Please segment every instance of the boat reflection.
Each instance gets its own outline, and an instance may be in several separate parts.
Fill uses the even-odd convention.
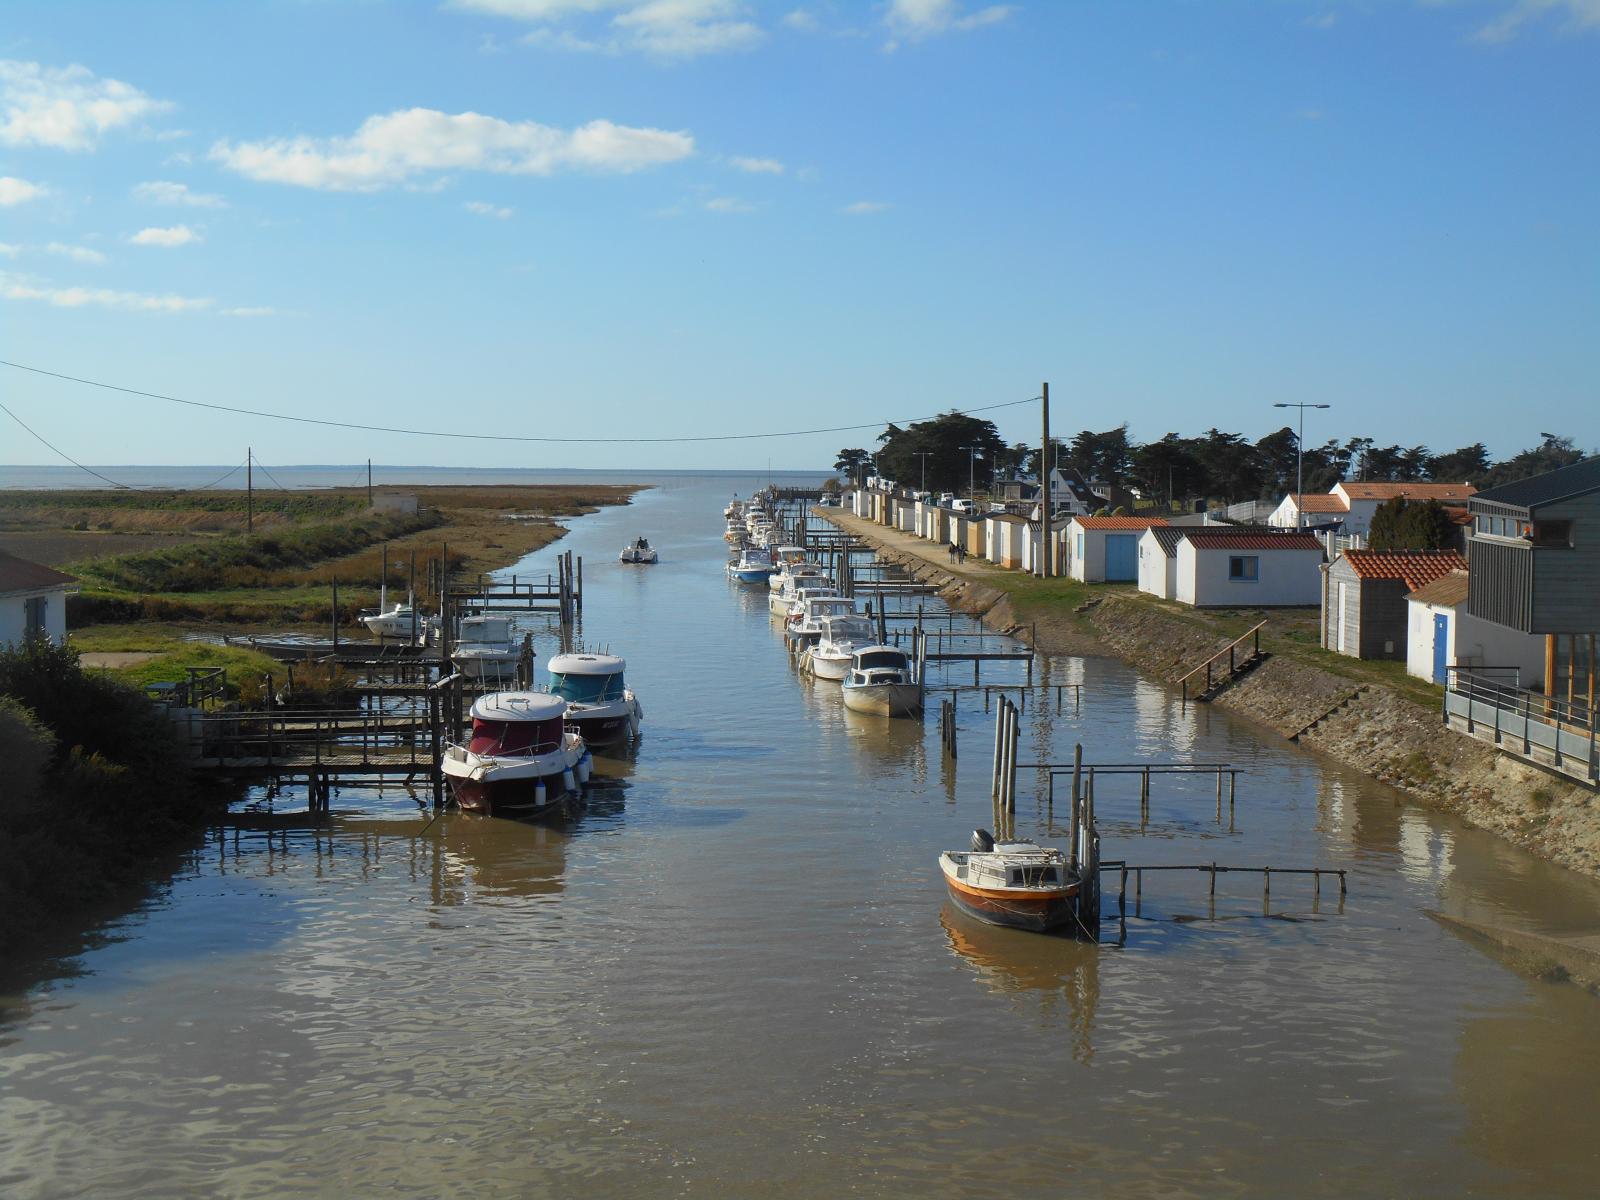
[[[1064,1019],[1070,1031],[1073,1059],[1086,1063],[1092,1056],[1092,1030],[1099,997],[1099,946],[1066,936],[1052,936],[990,926],[966,916],[947,903],[941,908],[941,922],[953,954],[972,970],[978,981],[997,994],[1015,997],[1036,995],[1041,1018],[1052,1024]]]
[[[431,897],[434,904],[451,908],[490,897],[547,900],[559,897],[565,890],[566,849],[572,834],[559,825],[518,821],[453,810],[442,815],[436,823],[437,841],[433,842],[429,872]]]

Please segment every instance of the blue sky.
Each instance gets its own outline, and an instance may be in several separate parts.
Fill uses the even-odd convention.
[[[1600,445],[1600,0],[1413,0],[1127,3],[786,0],[458,0],[454,3],[81,4],[8,2],[0,43],[0,358],[184,398],[359,422],[533,436],[656,436],[774,431],[906,418],[1027,398],[1050,379],[1056,430],[1129,424],[1139,439],[1218,426],[1260,436],[1283,423],[1273,400],[1325,401],[1306,438],[1365,436],[1445,450],[1480,439],[1506,454],[1554,430]],[[0,368],[3,403],[76,458],[93,463],[231,463],[252,443],[265,460],[652,468],[827,465],[839,445],[871,444],[871,432],[709,444],[546,446],[336,433],[93,391]],[[0,462],[57,462],[0,414]],[[1010,440],[1038,437],[1030,405],[992,414]]]

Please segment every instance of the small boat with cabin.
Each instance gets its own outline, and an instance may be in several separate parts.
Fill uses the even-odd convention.
[[[765,551],[747,547],[738,557],[727,564],[727,574],[737,582],[745,584],[765,584],[775,568],[770,557]]]
[[[796,560],[793,556],[779,559],[776,573],[768,579],[769,587],[775,591],[804,586],[814,587],[821,583],[830,582],[827,572],[819,565],[807,561],[802,557]]]
[[[514,681],[521,653],[514,639],[513,622],[508,616],[476,615],[463,618],[459,623],[457,639],[451,650],[453,660],[460,673],[472,680],[500,684]]]
[[[1081,884],[1062,851],[1023,839],[996,842],[987,830],[974,830],[971,851],[944,851],[937,859],[951,899],[961,910],[986,923],[1018,929],[1043,932],[1072,923]]]
[[[641,535],[633,543],[622,550],[620,556],[620,561],[624,563],[641,564],[655,564],[658,560],[658,554],[645,537]]]
[[[472,730],[467,745],[447,746],[440,765],[457,804],[464,810],[502,816],[541,817],[572,811],[581,801],[580,789],[589,779],[593,761],[581,735],[565,727],[568,704],[562,697],[545,693],[506,691],[480,696],[471,707]]]
[[[414,597],[408,596],[406,603],[397,602],[391,607],[387,600],[387,584],[380,586],[380,597],[378,610],[360,612],[357,619],[372,633],[382,639],[411,639],[414,633],[419,640],[424,638],[430,628],[429,623],[415,606]]]
[[[860,647],[852,657],[850,669],[841,686],[845,706],[854,711],[891,717],[920,715],[923,707],[923,693],[908,655],[898,647],[878,644]]]
[[[630,741],[637,736],[642,718],[642,708],[634,694],[624,683],[625,659],[609,654],[568,653],[555,656],[549,660],[550,693],[567,702],[566,722],[581,734],[587,745],[598,746]]]
[[[877,635],[871,619],[853,612],[841,615],[823,615],[820,620],[821,631],[816,643],[807,650],[806,663],[812,674],[819,678],[841,682],[849,672],[855,653],[861,648],[874,643]]]
[[[796,648],[815,646],[823,633],[823,621],[829,618],[859,616],[860,611],[855,600],[829,592],[814,594],[805,593],[786,619],[785,634]]]

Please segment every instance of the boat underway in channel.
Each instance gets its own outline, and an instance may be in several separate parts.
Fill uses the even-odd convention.
[[[841,688],[845,706],[854,711],[892,717],[920,715],[923,707],[923,693],[907,654],[895,646],[878,644],[860,647],[852,657],[849,673],[842,682]]]
[[[854,613],[824,615],[820,619],[820,634],[816,642],[806,653],[806,663],[812,674],[819,678],[841,682],[849,672],[855,653],[863,647],[874,643],[877,635],[870,618]]]
[[[622,550],[619,557],[621,562],[639,564],[655,564],[658,560],[657,551],[652,547],[647,539],[641,535],[633,543]]]
[[[551,694],[567,701],[566,722],[581,734],[587,745],[598,746],[630,741],[637,736],[642,718],[642,707],[624,679],[625,661],[617,656],[605,654],[570,653],[554,656],[548,663]]]
[[[581,801],[580,789],[588,780],[593,762],[581,735],[564,727],[568,704],[561,696],[534,692],[497,692],[479,697],[471,707],[472,731],[467,745],[447,746],[440,764],[457,804],[466,811],[521,817],[541,817],[572,812]]]
[[[500,684],[514,681],[521,652],[515,643],[512,619],[500,616],[477,615],[463,618],[459,624],[459,632],[451,653],[457,669],[469,679]]]
[[[963,911],[990,924],[1040,932],[1071,924],[1075,914],[1075,900],[1081,885],[1062,851],[1023,839],[996,842],[987,830],[974,831],[971,851],[944,851],[938,860],[951,900]]]

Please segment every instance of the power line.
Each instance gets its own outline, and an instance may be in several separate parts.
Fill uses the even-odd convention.
[[[288,491],[271,473],[257,456],[254,460],[255,464],[280,491]]]
[[[208,490],[215,487],[229,478],[244,468],[245,463],[241,462],[233,467],[223,475],[212,481],[197,488],[191,489],[181,489],[184,490],[197,490],[201,491]]]
[[[79,462],[51,443],[25,423],[18,416],[1,402],[0,409],[36,440],[63,459],[83,471],[119,489],[126,490],[138,490],[132,485],[122,483],[112,479]]]
[[[759,440],[874,429],[889,424],[902,425],[935,418],[941,415],[781,432],[657,437],[544,437],[473,433],[380,426],[270,412],[208,402],[196,401],[68,375],[1,359],[0,365],[43,376],[140,397],[154,399],[190,407],[297,423],[369,432],[483,441],[572,444],[655,444]],[[1037,397],[960,410],[963,415],[997,410],[1037,402]]]

